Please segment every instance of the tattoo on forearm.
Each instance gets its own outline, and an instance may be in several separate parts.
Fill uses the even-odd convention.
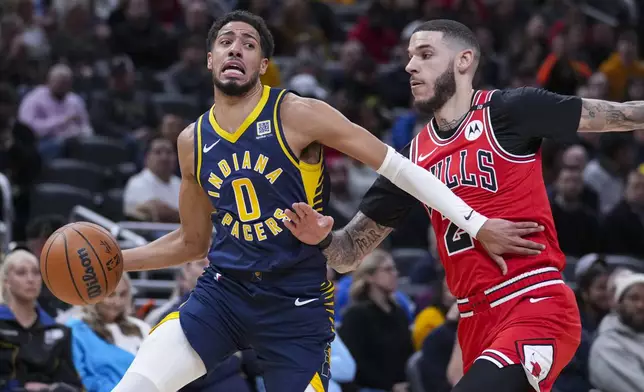
[[[590,99],[583,99],[582,104],[582,111],[579,129],[581,131],[594,131],[598,132],[605,131],[626,131],[644,128],[644,101],[636,101],[621,103]]]
[[[329,264],[336,269],[341,269],[344,267],[348,269],[357,261],[361,259],[379,245],[393,229],[379,224],[372,220],[362,213],[360,211],[346,227],[334,233],[333,239],[330,245],[323,252]]]

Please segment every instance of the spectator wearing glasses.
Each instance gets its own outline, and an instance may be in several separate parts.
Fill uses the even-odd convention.
[[[392,258],[388,252],[376,250],[365,258],[353,275],[351,290],[352,303],[347,310],[338,332],[354,358],[357,366],[355,381],[361,392],[397,391],[406,391],[407,386],[405,370],[406,362],[414,351],[405,311],[397,304],[393,297],[397,287],[398,274]]]

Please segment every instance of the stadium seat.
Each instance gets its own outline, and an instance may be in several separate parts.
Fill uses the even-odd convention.
[[[409,381],[410,385],[410,392],[425,392],[424,386],[422,380],[422,373],[421,364],[423,359],[422,352],[418,351],[411,356],[407,362],[406,369],[407,377]]]
[[[90,162],[101,166],[105,168],[110,168],[122,163],[132,161],[131,151],[123,143],[114,139],[101,136],[89,136],[69,139],[66,144],[66,154],[68,158],[80,160],[86,162]]]
[[[197,97],[188,95],[174,94],[153,94],[153,99],[162,114],[167,114],[169,113],[178,115],[184,118],[195,118],[199,116],[201,112],[207,110],[204,108],[200,108],[199,106]]]
[[[123,203],[123,189],[112,189],[102,194],[102,198],[99,209],[101,214],[110,220],[118,222],[119,221],[124,220]]]
[[[394,260],[399,273],[402,276],[407,276],[415,263],[424,258],[429,257],[429,253],[427,250],[416,248],[401,248],[397,249],[394,249],[390,252]]]
[[[70,159],[56,159],[47,164],[40,182],[45,183],[65,184],[87,190],[91,192],[101,192],[106,186],[108,177],[106,170],[97,165],[87,162]]]
[[[32,217],[50,214],[55,214],[67,216],[75,206],[80,205],[89,208],[95,208],[95,204],[93,194],[87,190],[64,184],[52,184],[44,183],[36,186],[31,194],[31,209],[30,213]]]
[[[131,162],[126,162],[118,165],[112,168],[112,178],[113,180],[112,187],[117,188],[121,188],[125,186],[129,178],[140,171],[135,163]]]

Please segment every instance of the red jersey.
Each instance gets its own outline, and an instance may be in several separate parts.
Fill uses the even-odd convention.
[[[539,255],[533,256],[504,255],[509,273],[503,277],[499,268],[491,259],[481,244],[435,210],[429,214],[435,233],[440,257],[445,269],[449,290],[458,298],[464,298],[483,291],[515,276],[543,267],[555,267],[561,271],[565,264],[565,257],[559,247],[549,201],[542,176],[541,141],[546,136],[569,140],[576,132],[581,111],[581,100],[576,97],[566,97],[538,89],[525,88],[516,90],[476,91],[473,97],[471,109],[457,128],[449,132],[436,132],[434,119],[412,140],[407,153],[412,162],[430,171],[475,210],[489,218],[500,218],[512,221],[532,221],[544,226],[545,230],[525,238],[545,245],[546,249]],[[385,226],[395,227],[392,222],[397,223],[407,200],[384,180],[379,179],[365,197],[360,209],[368,217]],[[398,195],[395,200],[390,195]]]
[[[536,256],[505,256],[508,267],[508,276],[502,276],[499,267],[492,261],[483,246],[437,211],[430,211],[431,221],[436,235],[439,254],[445,268],[448,285],[455,296],[464,297],[483,291],[513,276],[542,267],[551,266],[563,269],[566,259],[559,247],[549,202],[543,180],[541,152],[520,156],[507,153],[496,141],[489,115],[490,99],[495,91],[477,91],[473,99],[473,107],[451,137],[442,140],[431,121],[411,143],[410,158],[413,162],[430,171],[476,211],[490,218],[501,218],[513,221],[534,221],[546,227],[543,232],[532,235],[529,239],[546,245],[545,251]]]

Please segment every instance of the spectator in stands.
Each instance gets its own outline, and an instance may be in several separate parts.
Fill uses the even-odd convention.
[[[181,48],[181,59],[169,69],[166,74],[167,82],[166,90],[170,93],[192,95],[204,102],[209,99],[211,102],[213,93],[211,81],[212,77],[206,67],[203,66],[206,58],[205,47],[203,41],[203,37],[196,36],[192,36],[183,41]]]
[[[175,175],[177,163],[176,151],[171,141],[161,137],[156,137],[149,142],[145,155],[145,168],[139,173],[129,179],[124,190],[124,213],[128,216],[144,220],[156,222],[179,222],[178,207],[179,199],[180,179]]]
[[[0,22],[0,51],[3,55],[0,58],[0,81],[10,83],[17,87],[24,87],[31,84],[35,80],[34,74],[37,68],[29,56],[26,43],[23,35],[24,29],[24,24],[20,17],[15,14],[2,15]]]
[[[351,40],[357,40],[364,46],[366,53],[379,63],[387,63],[390,59],[390,52],[398,41],[398,36],[395,30],[387,25],[388,12],[385,6],[379,1],[372,1],[365,15],[360,17],[357,23],[349,33],[348,38]]]
[[[30,193],[34,181],[41,174],[41,162],[34,133],[30,128],[21,122],[16,120],[18,99],[10,85],[2,84],[0,88],[0,172],[6,175],[11,183],[14,215],[13,238],[17,240],[23,240],[25,227],[29,215]]]
[[[574,35],[581,34],[578,26],[574,26],[565,29],[555,36],[552,43],[552,52],[546,58],[539,69],[537,75],[537,80],[540,86],[557,93],[571,95],[575,94],[579,86],[583,85],[592,74],[592,72],[589,66],[575,57],[578,48],[576,44],[579,39]]]
[[[109,137],[125,140],[142,140],[150,136],[158,124],[158,114],[155,106],[148,92],[135,88],[135,68],[131,60],[125,56],[117,56],[110,61],[109,87],[107,91],[97,93],[92,99],[91,112],[92,121],[96,126],[96,132]]]
[[[176,288],[172,295],[167,302],[150,312],[145,318],[145,322],[150,325],[155,325],[169,313],[175,310],[183,303],[187,300],[191,292],[196,285],[197,280],[209,263],[208,259],[204,259],[182,264],[177,271],[176,276]]]
[[[562,167],[554,185],[554,191],[551,197],[551,207],[561,249],[565,254],[577,257],[599,250],[598,246],[600,242],[599,233],[599,223],[597,215],[585,204],[582,198],[584,186],[581,170],[575,167]]]
[[[85,0],[72,0],[74,1],[58,2],[62,7],[58,9],[60,22],[60,29],[52,35],[52,53],[55,59],[72,64],[76,64],[84,62],[90,62],[98,57],[96,52],[100,46],[97,37],[94,33],[92,21],[92,16],[89,1]]]
[[[575,168],[583,172],[583,171],[588,163],[588,153],[584,146],[580,144],[576,144],[568,147],[564,150],[561,156],[561,167]],[[598,194],[587,185],[583,183],[583,188],[581,196],[581,200],[589,210],[596,214],[598,213],[599,205]]]
[[[22,19],[24,26],[23,38],[28,50],[30,57],[37,59],[43,59],[50,54],[50,47],[48,38],[45,30],[46,26],[44,18],[38,18],[34,8],[34,0],[17,0],[16,13]]]
[[[0,390],[7,391],[25,390],[30,391],[80,391],[82,385],[73,365],[70,332],[68,328],[58,324],[36,303],[42,283],[38,261],[34,255],[24,250],[16,250],[6,256],[0,268]]]
[[[619,203],[623,193],[624,187],[624,177],[632,167],[634,159],[634,150],[631,135],[602,134],[600,141],[600,147],[598,156],[589,162],[585,168],[583,174],[584,181],[590,188],[596,192],[599,198],[600,214],[606,214],[611,210]]]
[[[84,306],[81,319],[71,319],[67,324],[71,327],[73,340],[72,346],[74,363],[85,387],[89,391],[94,392],[111,391],[126,372],[143,340],[150,331],[150,327],[144,322],[129,315],[132,308],[132,287],[130,279],[125,273],[114,292],[97,304]]]
[[[183,129],[187,126],[186,120],[179,116],[174,114],[166,114],[161,118],[160,129],[160,135],[172,142],[172,144],[176,147],[177,140],[179,135]]]
[[[177,55],[175,42],[163,29],[160,23],[152,17],[148,0],[128,0],[125,4],[123,21],[115,24],[111,39],[111,48],[113,54],[125,54],[130,57],[138,69],[153,70],[161,70],[166,68],[176,60]]]
[[[606,217],[603,223],[603,237],[605,241],[605,251],[609,253],[628,255],[640,258],[644,258],[644,209],[644,164],[642,164],[636,169],[629,174],[623,199]]]
[[[434,292],[435,297],[434,304],[426,308],[419,312],[414,321],[412,331],[412,336],[415,350],[420,350],[426,337],[436,328],[445,322],[448,311],[455,302],[455,298],[448,289],[446,278],[444,278],[435,285],[439,287]]]
[[[217,8],[218,1],[210,1],[207,5],[206,1],[200,0],[192,0],[185,3],[183,9],[183,19],[178,29],[178,36],[180,40],[185,42],[190,37],[198,36],[201,37],[206,37],[212,21],[222,15],[223,10],[219,9],[209,9],[209,4]]]
[[[65,219],[61,216],[55,215],[46,215],[44,216],[39,216],[29,221],[26,230],[26,246],[28,250],[39,258],[41,256],[43,247],[47,240],[54,232],[67,223]],[[38,302],[45,312],[55,317],[63,310],[68,309],[69,305],[61,301],[52,294],[48,288],[44,285],[38,298]]]
[[[459,314],[457,305],[454,302],[445,316],[445,322],[440,325],[431,331],[422,342],[422,358],[421,365],[423,383],[426,392],[447,392],[451,391],[451,386],[447,379],[447,368],[450,361],[457,336],[457,329]]]
[[[48,71],[47,84],[36,87],[25,96],[19,107],[18,120],[32,129],[40,139],[40,150],[44,159],[51,159],[60,154],[61,141],[69,137],[85,135],[91,135],[93,131],[89,121],[89,117],[84,102],[78,95],[71,91],[72,87],[72,71],[67,65],[59,64],[54,66]]]
[[[615,314],[607,315],[600,325],[598,335],[591,348],[590,361],[590,379],[592,384],[603,392],[640,392],[644,383],[644,372],[642,368],[644,361],[644,274],[632,274],[621,278],[616,283],[615,301],[617,305]]]
[[[576,295],[581,317],[582,328],[592,336],[606,314],[610,311],[612,303],[611,296],[608,290],[608,280],[610,275],[607,264],[601,255],[593,253],[584,256],[579,259],[575,266]]]
[[[590,28],[591,30],[590,45],[588,45],[587,51],[589,58],[590,64],[593,69],[597,69],[605,59],[606,60],[610,56],[614,49],[615,45],[615,30],[609,25],[605,23],[595,23]]]
[[[351,286],[351,296],[352,304],[348,308],[338,332],[356,361],[357,369],[355,383],[366,392],[383,391],[403,392],[407,390],[405,370],[406,362],[413,352],[413,346],[408,326],[408,319],[404,311],[393,299],[397,286],[397,272],[393,260],[389,254],[381,250],[376,250],[364,259],[354,274],[354,280]]]
[[[627,91],[627,83],[629,79],[636,77],[644,77],[644,62],[638,58],[638,39],[637,34],[633,31],[626,31],[619,35],[617,46],[617,50],[607,59],[600,65],[599,70],[606,75],[609,83],[609,99],[617,101],[621,101],[625,98]]]

